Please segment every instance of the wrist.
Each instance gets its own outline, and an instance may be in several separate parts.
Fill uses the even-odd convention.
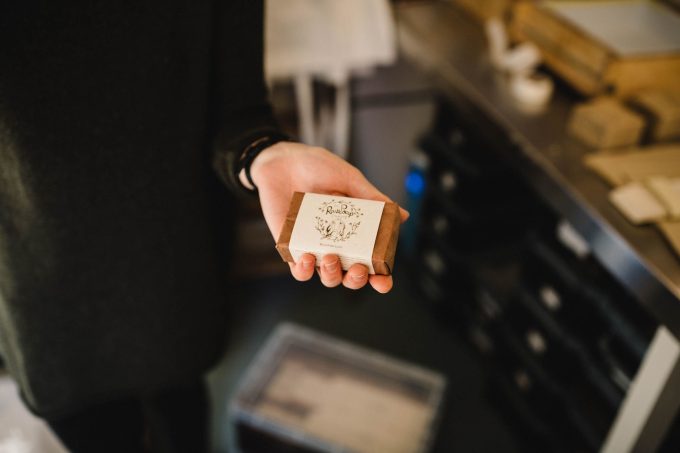
[[[256,139],[243,150],[236,166],[234,175],[238,180],[242,187],[248,192],[254,193],[258,192],[257,185],[252,177],[252,167],[255,160],[264,151],[277,143],[289,139],[286,135],[274,130],[273,132],[263,135]]]
[[[261,151],[252,162],[250,166],[250,171],[252,182],[258,187],[261,180],[267,174],[267,168],[271,167],[271,164],[279,159],[287,152],[285,142],[277,142]],[[239,178],[242,184],[248,189],[253,190],[252,185],[248,180],[244,169],[239,174]]]

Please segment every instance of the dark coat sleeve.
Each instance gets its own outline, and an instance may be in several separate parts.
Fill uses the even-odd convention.
[[[212,117],[213,121],[213,165],[218,174],[228,187],[235,191],[242,192],[242,188],[235,174],[235,167],[243,149],[257,139],[278,130],[268,99],[268,93],[264,78],[263,62],[264,22],[264,9],[262,0],[225,0],[216,2],[214,18],[213,81]]]

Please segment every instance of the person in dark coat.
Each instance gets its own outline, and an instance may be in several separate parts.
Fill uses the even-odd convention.
[[[0,7],[0,352],[29,409],[46,420],[70,450],[88,452],[178,451],[205,452],[205,391],[201,377],[221,356],[228,325],[227,308],[238,309],[224,282],[234,204],[217,182],[220,178],[232,192],[257,189],[264,215],[274,237],[279,234],[293,191],[340,193],[358,197],[386,200],[355,168],[328,151],[285,140],[272,117],[262,73],[263,11],[262,0],[187,1],[173,0],[60,2],[27,0],[3,3]],[[322,284],[359,289],[368,282],[379,292],[388,292],[392,284],[391,277],[371,276],[359,264],[343,275],[336,256],[326,256],[319,265]],[[290,269],[296,279],[310,280],[317,263],[307,254]]]

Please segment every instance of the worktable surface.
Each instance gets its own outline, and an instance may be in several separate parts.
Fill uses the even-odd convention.
[[[587,240],[594,255],[654,316],[680,338],[680,261],[658,230],[652,226],[638,227],[632,225],[610,204],[607,197],[611,187],[583,164],[583,156],[590,151],[566,134],[566,123],[573,105],[579,101],[577,94],[558,83],[549,105],[540,112],[527,112],[509,95],[507,78],[493,69],[489,59],[482,26],[469,15],[447,2],[402,3],[395,10],[401,52],[406,59],[415,63],[429,73],[437,89],[457,103],[470,106],[470,113],[499,128],[508,139],[507,158],[537,192]]]

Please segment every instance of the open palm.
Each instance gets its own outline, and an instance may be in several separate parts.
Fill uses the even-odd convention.
[[[280,142],[263,151],[254,161],[251,170],[253,180],[258,188],[261,206],[267,224],[274,238],[278,238],[284,223],[293,192],[308,192],[338,195],[382,201],[391,200],[371,184],[358,169],[325,149],[292,142]],[[348,288],[359,289],[369,282],[373,288],[382,293],[388,292],[393,284],[391,276],[369,275],[367,267],[356,263],[346,273],[342,272],[338,257],[334,255],[326,255],[318,264],[321,281],[325,286],[332,287],[342,284]],[[297,263],[290,263],[291,273],[297,280],[304,281],[308,280],[313,276],[316,265],[314,255],[304,254]],[[406,220],[408,214],[402,209],[402,221]]]

